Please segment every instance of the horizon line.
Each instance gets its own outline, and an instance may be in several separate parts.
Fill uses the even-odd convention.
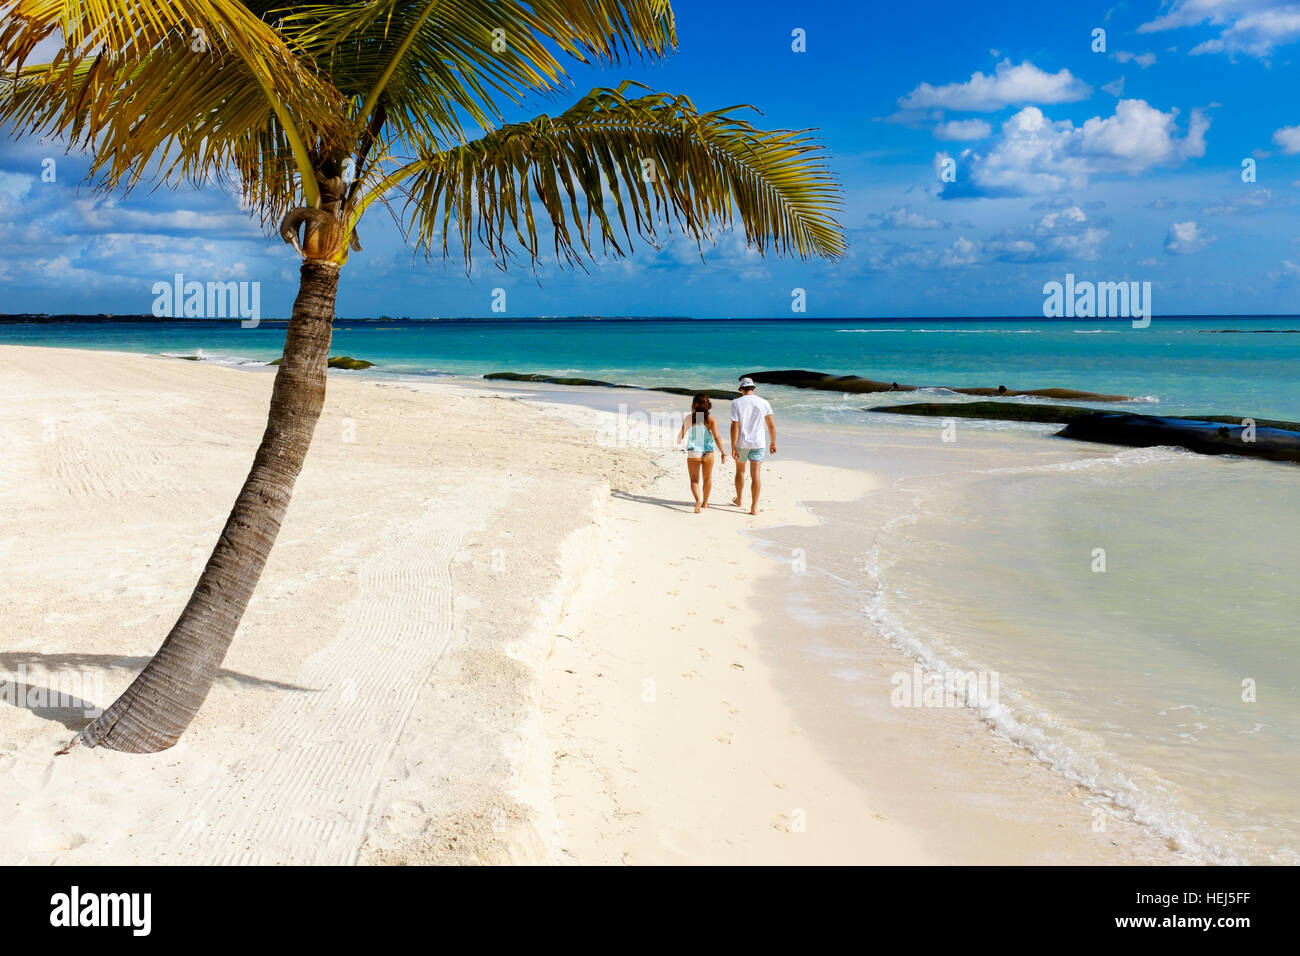
[[[931,322],[935,321],[962,322],[996,321],[1071,324],[1099,322],[1130,322],[1129,317],[1060,317],[1001,315],[960,316],[942,315],[912,316],[717,316],[580,314],[576,315],[484,316],[474,315],[413,317],[409,316],[335,316],[333,322],[401,322],[420,323],[443,322],[646,321],[673,322],[708,321],[733,322]],[[181,317],[160,317],[145,313],[0,313],[0,324],[51,322],[134,322],[161,324],[170,322],[217,323],[240,321],[238,316],[223,318]],[[1245,321],[1265,319],[1300,319],[1300,313],[1183,313],[1152,316],[1153,320],[1162,319]],[[262,323],[288,323],[290,317],[262,317]]]

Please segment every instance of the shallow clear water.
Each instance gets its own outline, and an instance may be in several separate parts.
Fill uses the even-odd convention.
[[[785,454],[881,472],[885,488],[853,503],[819,503],[815,486],[803,490],[821,524],[763,531],[758,542],[785,566],[797,552],[813,574],[785,576],[802,581],[788,605],[815,609],[823,635],[829,618],[850,643],[877,632],[926,665],[927,672],[996,673],[999,707],[982,711],[987,722],[1066,776],[1112,798],[1121,814],[1141,820],[1182,849],[1188,861],[1300,863],[1300,632],[1295,621],[1295,583],[1300,572],[1300,472],[1292,465],[1240,458],[1200,456],[1173,448],[1121,449],[1054,438],[1054,428],[959,421],[956,443],[944,443],[941,420],[864,416],[852,424],[802,425],[782,439]],[[825,680],[850,695],[875,691],[842,687],[854,670],[836,656]],[[772,636],[783,642],[802,639],[798,628]],[[598,404],[608,406],[618,393],[602,392]],[[1080,827],[1106,823],[1081,814]]]
[[[945,464],[937,451],[926,466],[858,502],[814,504],[824,524],[795,538],[769,537],[779,548],[802,547],[831,583],[822,611],[859,619],[925,664],[928,671],[997,674],[997,706],[980,708],[987,722],[1069,777],[1107,796],[1198,859],[1215,862],[1300,863],[1300,631],[1295,622],[1295,584],[1300,565],[1300,511],[1295,508],[1298,476],[1290,465],[1199,456],[1172,449],[1116,450],[1024,435],[988,434]],[[897,436],[882,440],[866,439],[883,465]]]
[[[826,438],[836,463],[885,470],[893,484],[860,502],[816,506],[825,524],[798,533],[835,593],[824,612],[841,616],[846,632],[878,631],[934,669],[997,671],[1000,707],[987,719],[1065,774],[1102,792],[1200,859],[1300,863],[1300,643],[1294,586],[1300,574],[1300,471],[1294,465],[1198,456],[1170,449],[1118,450],[1051,439],[1052,427],[961,421],[958,443],[942,450],[938,421],[865,414],[865,404],[964,398],[950,393],[856,396],[765,387],[780,422]],[[966,322],[443,322],[408,326],[338,323],[333,351],[379,363],[368,375],[480,374],[503,370],[586,377],[642,385],[731,387],[740,371],[803,368],[918,384],[1067,387],[1148,398],[1138,409],[1162,413],[1224,413],[1300,420],[1300,335],[1212,331],[1300,328],[1300,320],[1156,320],[1144,331],[1124,323]],[[0,326],[0,342],[184,354],[202,350],[212,361],[266,361],[279,353],[284,327],[172,324]]]
[[[803,368],[917,385],[956,386],[1061,387],[1158,399],[1160,412],[1211,412],[1300,420],[1300,334],[1267,334],[1249,330],[1300,328],[1300,319],[1157,319],[1147,329],[1134,329],[1129,322],[844,320],[766,321],[446,321],[399,324],[337,320],[332,352],[374,361],[379,368],[365,374],[481,374],[494,371],[514,371],[595,378],[625,384],[733,388],[738,374],[759,369]],[[267,361],[277,356],[283,344],[283,324],[244,329],[235,321],[58,325],[0,325],[0,344],[52,345],[191,354],[200,349],[217,359]],[[934,399],[912,393],[858,396],[775,389],[787,417],[811,421],[858,421],[864,405]]]

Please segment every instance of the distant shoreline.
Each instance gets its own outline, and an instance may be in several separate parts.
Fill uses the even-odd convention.
[[[336,317],[334,323],[397,324],[405,326],[453,324],[499,324],[589,322],[619,323],[642,322],[675,323],[710,322],[809,323],[844,323],[855,322],[873,324],[889,322],[927,323],[957,323],[1026,322],[1064,325],[1102,323],[1127,324],[1132,320],[1125,318],[1090,318],[1084,319],[1046,318],[1040,316],[810,317],[704,317],[682,316],[612,316],[577,315],[563,316],[476,317],[472,316],[415,318],[383,316],[379,317]],[[241,321],[238,317],[223,319],[157,317],[150,314],[123,315],[113,314],[85,314],[15,313],[0,315],[0,325],[41,324],[187,324],[203,326]],[[1274,319],[1300,322],[1300,314],[1279,313],[1242,315],[1162,315],[1156,319],[1185,321],[1254,322]],[[290,320],[286,317],[260,319],[263,325],[285,325]],[[1300,333],[1298,329],[1250,330],[1256,332],[1281,333]]]

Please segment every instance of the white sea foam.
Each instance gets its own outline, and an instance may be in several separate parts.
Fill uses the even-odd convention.
[[[973,699],[966,702],[993,731],[1023,747],[1055,771],[1113,802],[1134,820],[1175,841],[1191,862],[1238,864],[1247,862],[1226,846],[1225,835],[1212,833],[1203,820],[1164,796],[1165,786],[1151,784],[1149,773],[1139,773],[1111,755],[1098,735],[1077,730],[1029,701],[1003,673],[998,700],[991,702]],[[861,608],[873,629],[900,650],[920,662],[925,672],[946,680],[946,675],[982,669],[981,663],[967,658],[938,631],[910,619],[916,615],[898,613],[898,609],[912,606],[905,595],[894,594],[888,572],[900,556],[908,552],[911,543],[890,544],[900,531],[921,522],[925,493],[904,493],[905,478],[895,483],[894,496],[904,510],[884,524],[867,553],[863,568],[869,581]],[[1156,461],[1152,456],[1124,452],[1104,461],[1110,464]],[[1041,467],[1033,469],[996,469],[990,474],[1051,469]]]
[[[191,352],[165,352],[159,353],[165,357],[199,361],[207,363],[230,367],[243,367],[264,366],[268,364],[265,360],[236,355],[214,355],[202,349],[196,349]]]

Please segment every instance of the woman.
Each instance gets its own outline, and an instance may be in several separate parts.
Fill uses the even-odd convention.
[[[677,437],[678,444],[685,438],[687,457],[688,473],[695,504],[694,512],[698,514],[701,510],[708,507],[715,451],[721,455],[721,462],[726,461],[722,440],[717,431],[716,422],[710,412],[711,402],[707,395],[700,393],[694,396],[690,416],[684,421]],[[701,495],[701,475],[703,487]]]

